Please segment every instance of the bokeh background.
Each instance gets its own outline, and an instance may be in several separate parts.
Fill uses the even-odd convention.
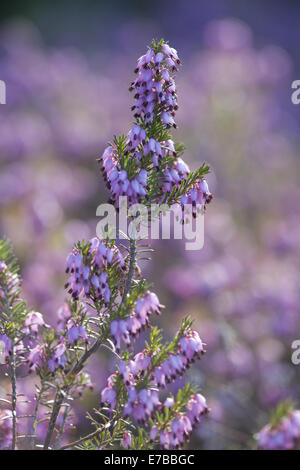
[[[267,422],[270,409],[287,397],[300,402],[300,369],[291,363],[291,342],[300,337],[300,277],[299,138],[300,108],[291,103],[291,82],[300,78],[299,33],[300,5],[298,1],[169,0],[135,1],[44,1],[32,0],[18,4],[2,1],[0,16],[0,78],[7,84],[7,105],[0,105],[0,233],[11,238],[22,267],[24,293],[30,306],[44,313],[49,323],[55,324],[57,310],[64,300],[64,268],[66,255],[76,240],[95,236],[96,207],[108,198],[95,160],[112,136],[129,130],[132,118],[130,108],[132,98],[128,91],[136,61],[153,37],[166,39],[177,49],[183,62],[177,81],[180,105],[174,139],[186,143],[185,158],[193,169],[205,160],[213,166],[209,182],[215,197],[205,216],[205,246],[200,252],[186,252],[182,241],[162,241],[152,244],[156,251],[151,261],[141,266],[166,308],[160,321],[167,339],[173,335],[183,316],[189,313],[207,346],[207,355],[192,370],[188,379],[199,384],[212,410],[194,435],[189,447],[209,449],[254,448],[253,435]],[[78,404],[79,419],[75,431],[79,436],[89,427],[84,414],[89,406],[97,406],[99,391],[113,365],[104,353],[90,366],[95,389]]]

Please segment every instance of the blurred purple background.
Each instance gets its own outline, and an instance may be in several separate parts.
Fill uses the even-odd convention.
[[[291,82],[300,78],[300,61],[298,52],[300,4],[295,1],[251,1],[168,1],[161,2],[58,2],[31,2],[17,11],[5,2],[0,27],[0,79],[5,80],[7,88],[7,104],[0,107],[0,232],[12,240],[22,267],[24,292],[30,306],[43,312],[54,325],[56,312],[64,299],[64,268],[66,255],[76,240],[95,236],[97,206],[108,199],[96,162],[105,145],[115,134],[127,132],[131,124],[131,97],[128,90],[136,60],[154,37],[169,40],[184,62],[177,81],[179,99],[178,128],[173,140],[185,142],[185,158],[193,169],[205,160],[213,166],[209,182],[215,197],[205,216],[205,246],[200,252],[186,252],[182,241],[155,241],[153,260],[141,266],[166,308],[160,321],[167,337],[173,335],[183,316],[189,313],[207,346],[207,355],[192,369],[189,379],[199,384],[213,411],[199,428],[190,445],[193,449],[244,448],[253,446],[253,436],[268,419],[269,409],[288,396],[300,404],[299,368],[291,363],[291,342],[300,337],[299,254],[300,250],[299,195],[299,138],[300,108],[291,103]],[[111,366],[107,358],[90,366],[96,384],[95,395],[87,398],[97,406],[97,393]]]

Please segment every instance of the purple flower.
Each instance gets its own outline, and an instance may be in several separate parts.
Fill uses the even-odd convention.
[[[115,409],[116,405],[116,398],[117,396],[116,391],[111,387],[113,386],[109,386],[105,388],[104,388],[101,393],[101,406],[104,406],[106,402],[107,404],[112,410]]]
[[[130,369],[126,363],[125,361],[120,361],[118,364],[118,365],[120,376],[123,382],[128,386],[131,384],[133,376],[132,375]]]
[[[159,400],[158,393],[154,390],[141,389],[138,393],[134,392],[133,395],[129,395],[129,401],[125,404],[124,413],[124,417],[131,416],[140,424],[144,424],[146,420],[152,416],[156,408],[160,406],[161,404]]]
[[[70,319],[67,323],[67,332],[68,344],[70,345],[74,343],[77,344],[79,338],[81,338],[87,343],[88,343],[88,339],[86,330],[84,326],[82,325],[76,325],[72,319]]]
[[[136,302],[133,314],[125,319],[113,320],[110,327],[113,340],[118,351],[120,350],[121,340],[128,346],[131,344],[131,340],[135,340],[142,329],[149,325],[149,316],[153,313],[160,314],[159,301],[155,293],[148,291],[144,297],[138,299]]]
[[[70,308],[67,302],[65,302],[59,309],[57,313],[58,319],[59,319],[58,323],[58,327],[62,329],[65,329],[66,323],[71,317],[71,313]]]
[[[209,410],[208,409],[205,398],[200,394],[199,393],[194,395],[192,399],[188,401],[187,408],[187,413],[186,415],[189,419],[192,424],[196,423],[200,420],[200,416],[207,412]]]
[[[165,401],[163,405],[166,408],[170,408],[174,405],[175,401],[174,403],[174,398],[170,397],[168,397]]]
[[[155,439],[158,433],[158,429],[156,425],[152,426],[152,427],[150,431],[150,443],[154,442]]]
[[[5,356],[8,357],[11,353],[12,345],[12,341],[6,334],[2,334],[1,336],[0,334],[0,342],[1,340],[4,346],[5,352]]]
[[[5,262],[1,261],[0,262],[0,273],[2,273],[6,271],[7,270],[7,266]]]
[[[44,357],[44,347],[40,345],[31,348],[31,349],[27,359],[29,363],[29,367],[30,371],[33,371],[42,366],[42,364]]]
[[[131,448],[132,443],[131,434],[129,432],[125,432],[123,435],[121,443],[124,448],[127,449]]]
[[[169,447],[169,434],[167,430],[162,430],[160,433],[160,443],[163,449],[168,449]]]
[[[66,351],[66,347],[64,343],[60,343],[56,346],[54,354],[52,356],[48,361],[48,365],[51,372],[54,373],[54,371],[58,368],[65,369],[65,365],[67,362],[67,358],[65,353]]]
[[[179,343],[181,352],[186,359],[190,362],[192,362],[196,357],[200,359],[200,355],[204,353],[204,350],[202,342],[197,332],[195,331],[191,331],[186,335],[180,339]]]
[[[141,351],[143,352],[138,353],[135,355],[133,360],[129,363],[131,371],[135,377],[140,371],[145,372],[149,367],[151,363],[151,359],[149,355],[146,351]]]
[[[32,311],[28,313],[24,323],[25,327],[24,329],[24,333],[29,335],[31,333],[35,333],[33,334],[37,335],[39,326],[48,327],[50,327],[44,321],[43,316],[41,313]]]

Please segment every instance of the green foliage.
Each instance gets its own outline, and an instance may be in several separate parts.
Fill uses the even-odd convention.
[[[159,112],[158,112],[156,117],[151,122],[148,126],[147,129],[147,135],[148,139],[153,138],[157,141],[162,142],[171,139],[171,134],[169,130],[165,128],[165,124],[161,121],[160,117]]]
[[[162,51],[162,45],[165,44],[163,43],[168,44],[168,41],[165,41],[162,37],[160,40],[154,39],[152,39],[151,46],[151,50],[152,48],[155,53]]]
[[[10,243],[4,239],[0,239],[0,262],[5,263],[6,267],[2,270],[0,270],[0,327],[9,337],[13,337],[14,335],[19,333],[20,327],[23,323],[27,313],[26,303],[20,298],[21,288],[21,281],[19,275],[19,268],[16,257],[15,257]]]
[[[283,400],[285,401],[280,402],[276,407],[271,413],[270,418],[270,425],[275,428],[283,418],[287,416],[292,412],[294,408],[294,404],[292,401],[288,400]]]

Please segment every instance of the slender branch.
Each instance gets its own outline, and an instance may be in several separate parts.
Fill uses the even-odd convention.
[[[58,450],[63,450],[68,448],[73,447],[94,437],[102,431],[103,431],[103,428],[97,428],[96,430],[89,434],[77,440],[67,444],[59,448]],[[103,446],[111,442],[112,442],[113,439],[111,439],[107,438],[107,439],[101,442],[101,446]],[[117,415],[117,416],[114,417],[114,421],[116,421],[121,417]]]
[[[70,407],[69,408],[68,403],[65,407],[65,409],[63,415],[62,423],[59,430],[54,446],[54,449],[56,449],[59,444],[61,437],[62,436],[64,432],[65,426],[67,419]]]
[[[52,436],[56,423],[59,412],[64,399],[65,394],[61,390],[57,390],[54,401],[54,403],[48,428],[46,437],[44,445],[44,450],[48,450],[51,440]],[[68,392],[68,388],[64,390]]]
[[[14,349],[15,347],[15,341],[13,338],[11,348],[10,371],[10,375],[12,391],[11,403],[12,407],[12,450],[15,450],[17,437],[17,420],[16,411],[17,397],[16,376],[15,353]],[[7,308],[7,313],[9,317],[11,322],[13,321],[12,314],[12,310],[8,299],[8,295],[6,287],[3,287],[4,296]]]
[[[97,430],[84,437],[72,442],[65,445],[59,448],[58,450],[63,450],[72,447],[92,438],[96,436],[102,430],[98,429]]]
[[[104,339],[100,337],[99,337],[91,347],[89,350],[87,350],[68,373],[67,376],[74,376],[78,374],[83,368],[85,364],[89,357],[97,351]]]
[[[40,403],[41,398],[44,390],[43,387],[43,383],[41,383],[41,388],[37,396],[34,411],[32,423],[31,444],[32,449],[34,449],[35,443],[35,437],[36,431],[35,433],[37,419],[38,415],[38,411]]]
[[[16,410],[17,398],[16,377],[15,357],[14,348],[14,342],[13,340],[12,346],[11,357],[10,368],[10,372],[12,391],[12,434],[13,432],[12,439],[12,450],[15,450],[17,437],[17,421]]]
[[[130,250],[129,254],[130,258],[130,262],[128,274],[122,298],[122,303],[124,304],[127,298],[128,293],[129,293],[134,274],[134,272],[136,264],[136,242],[134,239],[130,239]]]

